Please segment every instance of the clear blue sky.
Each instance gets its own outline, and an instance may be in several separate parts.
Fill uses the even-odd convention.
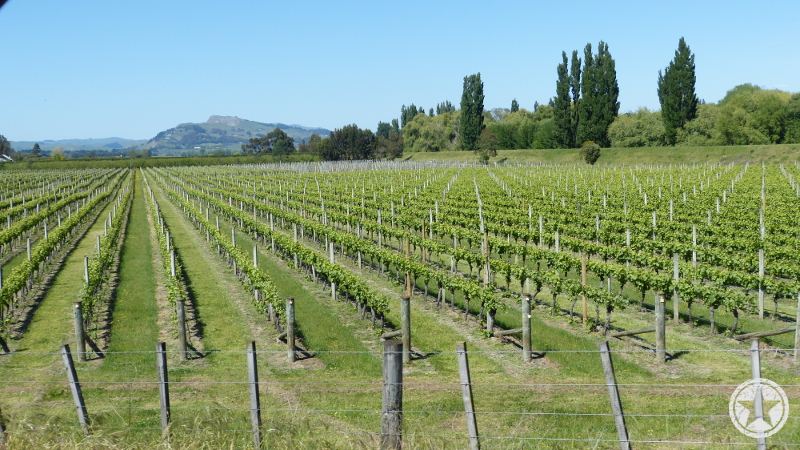
[[[0,133],[13,140],[120,137],[145,140],[181,122],[204,122],[210,114],[233,115],[251,120],[336,128],[351,123],[374,130],[379,122],[398,118],[401,105],[414,103],[427,109],[446,99],[458,105],[464,76],[480,71],[484,84],[485,108],[508,107],[514,97],[523,108],[532,109],[534,102],[545,103],[555,94],[556,68],[562,53],[604,40],[616,62],[622,113],[643,106],[659,110],[656,88],[657,73],[669,63],[682,35],[696,55],[697,94],[708,102],[717,102],[734,85],[748,83],[795,92],[800,91],[800,4],[797,0],[757,3],[750,1],[480,1],[361,2],[347,1],[154,1],[10,0],[0,11]]]

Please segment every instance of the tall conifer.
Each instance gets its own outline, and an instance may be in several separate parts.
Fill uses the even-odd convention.
[[[691,52],[683,37],[681,37],[673,60],[665,69],[663,74],[659,70],[658,83],[658,95],[662,110],[662,119],[664,124],[666,141],[670,145],[674,145],[677,140],[677,130],[696,117],[697,113],[698,100],[694,90],[696,81],[694,56]]]
[[[568,73],[568,61],[566,53],[562,51],[562,63],[557,66],[557,75],[556,96],[554,99],[554,123],[556,140],[559,148],[569,148],[573,146],[574,140],[572,133],[573,128],[572,124],[570,107],[571,103],[570,93],[571,79]]]

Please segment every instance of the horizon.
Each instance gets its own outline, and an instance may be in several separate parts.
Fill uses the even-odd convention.
[[[480,72],[484,83],[485,109],[508,108],[515,98],[521,107],[532,111],[534,103],[545,104],[555,95],[556,71],[562,51],[582,53],[586,43],[606,42],[616,63],[622,112],[660,109],[656,92],[657,73],[670,63],[682,35],[696,57],[698,98],[717,103],[731,88],[744,83],[791,92],[800,92],[800,61],[790,56],[800,33],[793,21],[800,11],[800,4],[783,0],[754,11],[744,2],[675,3],[668,7],[626,1],[603,6],[584,1],[567,8],[558,2],[500,4],[414,2],[403,6],[371,5],[367,9],[357,2],[266,5],[241,2],[221,8],[211,2],[161,4],[150,1],[127,4],[84,2],[54,5],[40,0],[9,0],[0,10],[0,58],[8,69],[0,73],[0,94],[6,107],[0,111],[0,133],[13,142],[77,139],[105,139],[97,136],[119,136],[123,139],[145,140],[181,123],[201,123],[211,115],[229,115],[264,123],[298,124],[332,130],[352,123],[374,131],[379,123],[399,118],[401,106],[413,104],[429,109],[444,101],[460,104],[463,77]]]

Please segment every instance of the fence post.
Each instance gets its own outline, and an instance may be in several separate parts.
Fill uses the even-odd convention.
[[[89,274],[89,258],[88,256],[84,256],[84,277],[85,281],[88,285],[90,281]]]
[[[679,272],[679,256],[676,252],[673,256],[673,280],[675,283],[673,290],[673,319],[676,324],[678,324],[680,320],[679,305],[679,294],[678,290]]]
[[[656,362],[659,364],[664,364],[666,359],[666,332],[665,325],[666,321],[665,296],[663,291],[656,292],[654,310],[655,308],[656,358]]]
[[[795,365],[800,364],[800,293],[798,293],[797,315],[796,319],[795,342],[795,346],[794,344],[795,349],[793,359]]]
[[[166,347],[164,342],[158,342],[156,347],[157,365],[159,389],[160,408],[162,431],[162,437],[166,437],[167,435],[170,423],[170,405],[168,381]]]
[[[287,322],[286,337],[288,350],[287,353],[288,361],[293,363],[296,359],[295,346],[295,321],[294,298],[288,297],[286,300],[286,318]]]
[[[458,359],[459,372],[462,390],[462,395],[467,423],[467,427],[471,450],[480,450],[479,436],[474,408],[471,385],[471,379],[469,370],[468,357],[465,342],[456,342],[456,351]]]
[[[610,398],[619,440],[622,450],[631,450],[629,439],[618,388],[616,381],[608,343],[608,341],[604,341],[599,344],[601,360],[603,365],[606,382]]]
[[[61,348],[62,359],[64,363],[74,402],[78,415],[79,422],[85,436],[90,435],[89,424],[89,420],[87,411],[79,381],[75,369],[71,353],[68,345],[63,345]]]
[[[381,450],[400,450],[402,446],[402,342],[397,340],[388,340],[384,342],[382,407],[381,428]]]
[[[183,300],[176,300],[176,311],[178,326],[178,333],[180,356],[180,361],[186,361],[188,357],[187,346],[186,321],[185,320],[185,304]]]
[[[255,449],[261,449],[261,420],[260,407],[259,386],[257,364],[257,356],[255,346],[255,341],[250,341],[247,346],[248,377],[250,394],[251,423],[254,445]]]
[[[86,361],[85,335],[83,317],[82,301],[78,301],[73,303],[73,310],[74,324],[76,339],[76,344],[80,361]]]
[[[586,286],[587,282],[587,257],[584,252],[581,256],[581,286]],[[582,302],[583,322],[585,325],[588,321],[588,311],[587,298],[585,294],[582,297]]]
[[[526,363],[531,361],[531,300],[529,294],[522,295],[522,319],[523,351],[522,360]]]
[[[404,364],[410,363],[411,355],[411,323],[410,314],[411,316],[410,307],[410,294],[407,292],[401,296],[401,320],[402,342],[403,346],[402,353],[402,360]]]
[[[750,339],[751,378],[754,380],[761,379],[759,339]],[[756,381],[755,386],[755,393],[753,401],[754,416],[756,420],[764,418],[762,387],[760,383]],[[766,450],[766,437],[756,437],[757,450]]]

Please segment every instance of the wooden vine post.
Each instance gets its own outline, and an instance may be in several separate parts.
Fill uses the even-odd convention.
[[[531,361],[531,299],[530,294],[527,293],[522,296],[522,326],[523,348],[522,361],[526,363]]]
[[[657,291],[655,298],[655,309],[656,357],[656,362],[659,364],[664,364],[666,359],[665,325],[666,321],[665,295],[663,291]]]
[[[471,386],[471,378],[469,369],[468,356],[466,348],[466,342],[456,342],[456,351],[458,358],[459,373],[462,390],[462,397],[466,416],[468,436],[471,450],[480,450],[480,444]]]
[[[581,284],[584,288],[587,284],[587,256],[584,252],[581,255]],[[585,292],[582,296],[582,304],[583,322],[585,325],[588,321],[588,304]]]
[[[73,303],[73,315],[76,340],[76,344],[78,351],[78,355],[79,361],[86,361],[86,351],[85,334],[83,316],[83,308],[81,300]]]
[[[400,450],[402,446],[402,398],[403,382],[401,349],[402,343],[396,340],[388,340],[384,342],[383,365],[383,381],[380,450]]]
[[[286,319],[287,325],[286,330],[287,352],[287,358],[289,362],[295,362],[296,358],[295,345],[295,317],[294,298],[289,296],[286,300]]]
[[[680,274],[679,271],[679,256],[676,252],[673,256],[673,279],[674,283],[673,292],[673,319],[676,324],[678,324],[680,320],[679,299],[678,283]]]
[[[402,360],[404,364],[410,363],[411,357],[411,325],[410,296],[407,292],[401,296],[401,320],[402,342],[403,346],[402,353]]]

